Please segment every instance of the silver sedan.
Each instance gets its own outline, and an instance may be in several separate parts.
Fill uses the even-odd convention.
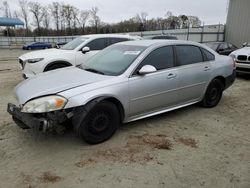
[[[8,111],[13,117],[16,123],[22,128],[31,128],[41,131],[58,131],[63,129],[65,122],[71,121],[75,132],[83,139],[90,144],[96,144],[104,141],[110,138],[118,128],[119,124],[133,121],[166,112],[193,104],[198,103],[205,107],[213,107],[217,105],[222,97],[223,91],[233,84],[235,77],[235,62],[231,57],[221,56],[216,53],[205,46],[194,42],[180,41],[145,40],[143,41],[132,41],[116,44],[105,49],[94,56],[82,65],[78,67],[70,67],[41,74],[33,78],[24,81],[17,86],[15,92],[19,105],[8,104]]]

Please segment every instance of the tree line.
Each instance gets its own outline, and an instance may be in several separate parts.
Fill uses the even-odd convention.
[[[38,2],[25,0],[18,0],[19,6],[18,10],[11,10],[8,1],[3,1],[0,5],[1,16],[7,17],[20,18],[25,24],[24,28],[19,28],[15,30],[15,35],[22,36],[44,36],[77,35],[82,34],[105,33],[121,33],[128,32],[149,31],[171,29],[194,27],[199,27],[201,23],[200,19],[195,16],[180,15],[178,16],[174,15],[169,10],[163,17],[153,18],[149,18],[148,13],[142,12],[129,19],[112,24],[103,22],[98,14],[99,12],[99,8],[95,6],[88,10],[81,10],[73,5],[57,2],[53,2],[47,5],[43,5]],[[14,30],[9,29],[9,32],[13,34]]]

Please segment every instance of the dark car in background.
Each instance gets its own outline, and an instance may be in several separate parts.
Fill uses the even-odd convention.
[[[59,42],[57,43],[56,44],[56,48],[58,48],[58,49],[65,45],[66,44],[68,43],[66,42]]]
[[[177,40],[179,39],[175,36],[167,35],[157,35],[153,36],[147,36],[143,37],[143,39],[150,40],[157,40],[161,39],[166,40]]]
[[[228,42],[209,42],[207,43],[203,43],[206,45],[210,48],[212,49],[221,55],[228,55],[234,51],[238,49],[236,46]]]
[[[45,49],[52,48],[52,44],[47,42],[32,42],[34,43],[27,44],[23,46],[23,50],[32,50],[41,49]]]

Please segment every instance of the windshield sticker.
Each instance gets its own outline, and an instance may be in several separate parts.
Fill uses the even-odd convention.
[[[126,51],[125,50],[124,55],[138,55],[142,52],[140,51]]]

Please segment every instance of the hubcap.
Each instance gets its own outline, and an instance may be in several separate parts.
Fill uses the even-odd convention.
[[[110,117],[106,114],[102,112],[100,113],[95,115],[90,121],[89,125],[90,131],[96,134],[96,133],[100,133],[105,131],[108,127],[110,123]]]
[[[217,98],[218,94],[218,89],[217,88],[213,88],[211,91],[209,96],[210,100],[215,100]]]

